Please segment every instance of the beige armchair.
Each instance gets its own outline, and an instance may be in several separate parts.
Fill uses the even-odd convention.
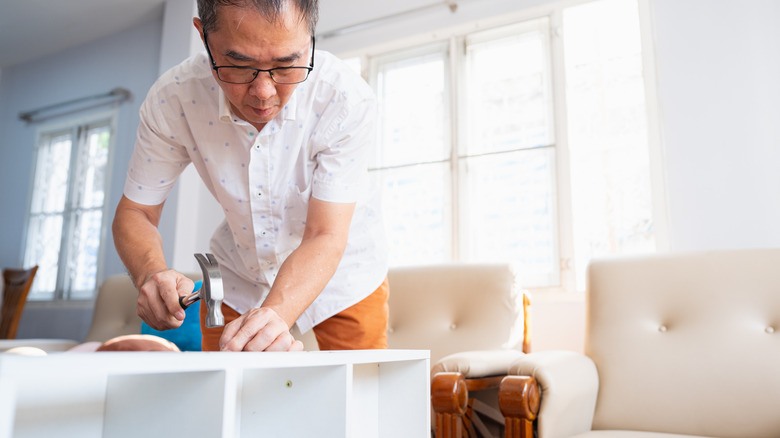
[[[390,315],[388,338],[390,348],[428,349],[431,353],[432,404],[434,415],[433,424],[438,438],[466,436],[499,436],[503,422],[496,400],[497,388],[509,365],[530,348],[530,332],[528,328],[528,297],[521,288],[515,271],[508,263],[485,264],[453,263],[439,265],[391,269],[389,273],[390,293]]]
[[[500,396],[501,406],[516,431],[511,436],[530,437],[528,425],[536,418],[538,438],[576,437],[581,438],[651,438],[682,437],[763,438],[780,436],[780,370],[780,249],[703,252],[603,260],[592,263],[588,274],[585,354],[557,351],[531,353],[520,358],[509,368],[510,375],[502,383]],[[540,390],[540,399],[533,400],[536,387]]]

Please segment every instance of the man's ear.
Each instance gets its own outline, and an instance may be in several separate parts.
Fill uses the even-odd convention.
[[[204,40],[203,37],[203,25],[201,19],[198,17],[194,17],[193,20],[193,24],[194,26],[197,30],[202,41]]]

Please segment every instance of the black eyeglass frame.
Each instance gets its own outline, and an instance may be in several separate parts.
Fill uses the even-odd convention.
[[[290,85],[305,82],[314,67],[315,42],[315,38],[312,34],[311,41],[311,56],[310,65],[307,67],[296,66],[284,67],[278,67],[270,69],[261,69],[245,66],[217,66],[210,50],[207,38],[207,31],[203,30],[204,44],[207,52],[209,56],[212,68],[217,74],[217,78],[223,82],[233,84],[250,84],[256,79],[260,72],[268,72],[272,80],[276,83],[282,85]],[[219,74],[219,68],[241,69],[254,71],[254,74],[251,80],[247,82],[236,82],[226,81],[221,78]],[[302,80],[297,82],[279,83],[274,76],[274,71],[285,70],[292,70],[295,69],[307,70],[306,77]]]

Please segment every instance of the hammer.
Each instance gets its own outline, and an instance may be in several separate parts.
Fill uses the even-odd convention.
[[[205,324],[207,328],[224,326],[224,317],[222,313],[221,307],[224,295],[223,289],[222,278],[218,263],[213,254],[197,254],[193,254],[201,268],[203,275],[202,287],[199,289],[196,287],[194,292],[188,295],[179,297],[179,302],[182,308],[186,309],[193,303],[201,299],[205,302],[207,309]]]

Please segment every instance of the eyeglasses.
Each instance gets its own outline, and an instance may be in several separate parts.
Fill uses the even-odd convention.
[[[295,84],[303,82],[307,79],[309,74],[314,69],[314,59],[315,39],[312,35],[311,53],[312,53],[309,67],[278,67],[270,69],[259,69],[251,67],[239,66],[217,66],[211,53],[207,40],[207,34],[205,29],[203,33],[204,39],[204,43],[212,65],[212,69],[216,72],[218,78],[224,82],[234,84],[248,84],[254,81],[260,72],[268,72],[272,80],[278,84]]]

